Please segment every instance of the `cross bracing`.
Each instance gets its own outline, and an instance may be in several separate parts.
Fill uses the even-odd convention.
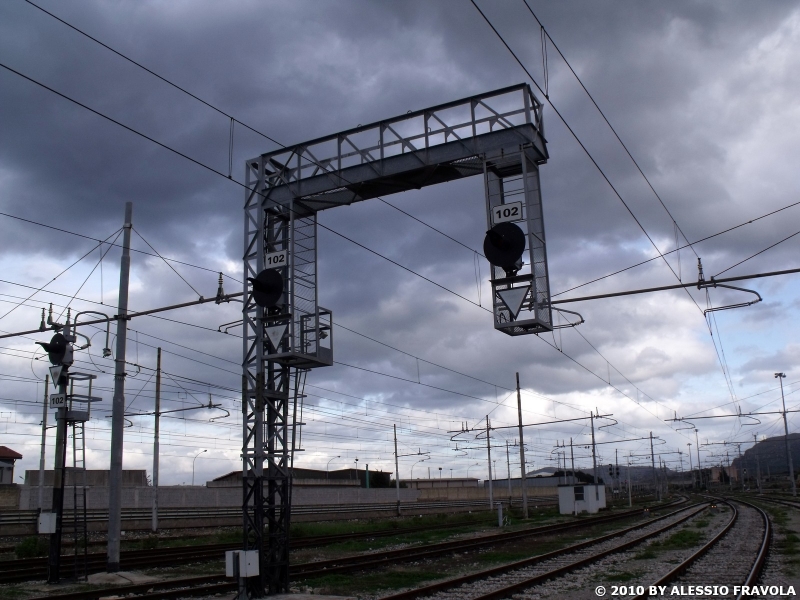
[[[548,158],[542,124],[542,106],[525,83],[379,121],[264,154],[246,162],[256,179],[260,167],[264,169],[264,196],[276,204],[286,205],[292,201],[299,201],[295,210],[313,212],[368,199],[480,174],[484,171],[482,156],[517,150],[523,145],[532,147],[538,164]]]

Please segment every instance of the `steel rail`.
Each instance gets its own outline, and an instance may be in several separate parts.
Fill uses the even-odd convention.
[[[623,535],[698,506],[695,504],[634,526],[544,554],[512,563],[469,574],[408,591],[382,597],[381,600],[411,600],[445,590],[531,566],[557,557],[575,552]],[[509,597],[521,590],[546,580],[566,573],[613,553],[621,551],[672,528],[704,511],[708,503],[702,502],[698,510],[690,513],[676,522],[660,528],[656,531],[597,554],[582,559],[512,585],[497,589],[475,598],[472,600],[490,600]]]
[[[760,549],[744,585],[751,587],[755,585],[759,579],[763,571],[772,538],[772,530],[770,518],[762,508],[748,502],[736,499],[737,501],[753,508],[759,512],[764,522],[765,532]],[[737,596],[736,600],[740,600],[744,592],[740,592]]]
[[[466,521],[420,527],[411,527],[319,536],[314,536],[295,538],[290,542],[290,549],[298,549],[323,546],[356,539],[368,539],[380,537],[398,536],[425,531],[445,529],[454,529],[472,526],[485,526],[495,523],[497,519],[493,518],[487,521]],[[194,557],[199,553],[241,549],[241,542],[232,543],[208,544],[197,546],[178,546],[138,550],[124,550],[121,558],[126,562],[146,557],[151,562],[176,555],[183,556],[190,555]],[[46,570],[47,558],[23,559],[0,561],[0,582],[4,581],[1,573],[9,571],[19,573],[22,568],[31,571],[37,569]],[[88,555],[90,561],[97,560],[104,564],[106,559],[105,554],[93,553]],[[66,569],[71,569],[73,554],[61,554]],[[182,540],[187,538],[172,536],[168,538],[157,538],[160,543],[163,539],[173,540]],[[105,545],[105,541],[90,542],[90,545]],[[14,547],[4,548],[13,553]],[[143,540],[127,540],[131,542],[148,540],[144,537]],[[215,554],[211,558],[218,558]]]
[[[588,527],[634,516],[641,514],[641,510],[637,509],[608,517],[586,519],[577,523],[559,524],[528,529],[521,532],[511,532],[531,535],[538,533],[546,533],[580,527]],[[48,600],[74,600],[78,598],[94,599],[104,597],[112,593],[116,595],[134,593],[150,590],[154,587],[152,583],[139,585],[123,586],[100,590],[94,590],[90,593],[81,591],[77,596],[70,594],[47,596]],[[344,564],[342,560],[329,562],[334,562],[338,565],[337,571],[357,570],[376,566],[358,560],[362,558],[373,559],[374,555],[352,557],[355,562]],[[298,570],[306,569],[305,576],[330,573],[334,570],[330,567],[320,569],[315,572],[312,567],[326,566],[322,561],[318,562],[301,564],[292,568],[292,575]],[[236,589],[236,583],[221,583],[210,588],[206,587],[198,588],[198,595],[210,595]],[[197,578],[184,578],[174,584],[183,588],[187,585],[194,584],[206,585],[210,582],[219,581],[222,577],[205,576]],[[403,553],[416,552],[408,561],[418,556],[419,548],[411,548],[404,551],[395,551],[382,564],[397,562]],[[450,552],[457,541],[436,545],[430,545],[420,550],[428,551],[435,546],[440,546],[439,554]],[[154,595],[136,596],[140,598],[168,598],[172,592],[154,592]],[[685,498],[653,510],[662,510],[674,507],[685,502]],[[502,543],[502,539],[489,539],[482,544]],[[188,596],[194,594],[189,590],[183,589],[182,594]],[[163,586],[167,586],[169,582],[158,582]],[[128,567],[123,555],[123,566]],[[157,562],[164,565],[164,558]],[[196,556],[189,560],[198,560]],[[104,570],[104,564],[98,570]]]
[[[738,519],[738,510],[730,501],[722,499],[716,499],[725,503],[731,508],[732,512],[731,518],[724,528],[708,542],[665,575],[660,578],[649,586],[644,586],[645,592],[632,598],[632,600],[644,600],[649,597],[649,590],[651,586],[657,586],[665,584],[683,574],[698,560],[716,545],[733,527]]]
[[[373,568],[394,564],[401,561],[421,560],[457,551],[468,551],[533,536],[586,528],[641,515],[640,509],[603,517],[560,524],[547,525],[518,531],[502,533],[481,537],[384,552],[379,552],[356,556],[296,565],[290,568],[290,573],[293,577],[298,576],[308,577]],[[628,529],[635,529],[652,522],[666,518],[670,514],[649,520],[644,524],[638,524]],[[679,501],[659,508],[663,509],[670,508],[684,501]],[[674,512],[681,512],[684,508]]]

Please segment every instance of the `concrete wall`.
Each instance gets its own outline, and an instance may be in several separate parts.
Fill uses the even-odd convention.
[[[293,491],[293,503],[299,505],[346,504],[365,504],[395,502],[398,494],[394,488],[367,489],[349,486],[337,487],[314,487],[294,486]],[[242,489],[237,487],[167,486],[159,488],[159,506],[164,508],[177,507],[239,507],[242,501]],[[456,488],[400,489],[401,502],[445,500],[475,500],[488,499],[488,488]],[[124,508],[148,508],[152,506],[153,487],[130,487],[122,489],[122,500]],[[38,486],[13,486],[20,490],[19,508],[23,510],[34,510],[38,508]],[[88,488],[87,493],[87,509],[107,509],[108,488]],[[527,489],[528,498],[558,497],[558,487],[537,487]],[[44,509],[49,510],[52,497],[52,488],[44,487]],[[508,498],[508,488],[494,488],[494,496],[497,500]],[[65,507],[71,508],[73,500],[72,490],[68,487],[65,494]],[[522,489],[512,488],[512,498],[521,498]]]
[[[240,507],[242,502],[242,488],[207,488],[203,486],[171,486],[159,488],[159,506],[163,508],[173,508]],[[370,489],[349,487],[343,488],[313,488],[295,487],[293,491],[293,505],[353,504],[391,503],[396,501],[396,489]],[[122,508],[148,508],[152,507],[153,487],[122,488]],[[87,488],[87,509],[106,509],[108,504],[108,488]],[[21,491],[19,505],[21,510],[34,510],[38,508],[38,487],[19,486]],[[401,502],[412,502],[418,500],[419,494],[418,490],[400,489]],[[44,487],[44,509],[50,510],[52,497],[52,488]],[[72,488],[66,488],[65,494],[64,508],[72,508],[73,504]]]
[[[434,488],[420,489],[419,500],[471,500],[488,499],[488,488]],[[558,488],[554,486],[550,487],[545,487],[527,488],[527,498],[544,497],[548,497],[555,498],[558,494]],[[493,493],[495,499],[505,499],[509,497],[508,488],[504,487],[499,488],[495,487]],[[512,488],[511,495],[512,498],[522,498],[522,487]]]
[[[110,472],[107,470],[86,470],[85,473],[78,473],[70,471],[66,472],[65,480],[67,485],[72,484],[73,477],[77,477],[77,484],[83,484],[85,475],[85,482],[87,486],[108,487]],[[128,487],[145,486],[148,484],[145,470],[122,470],[122,487]],[[38,486],[39,480],[39,470],[26,470],[24,482],[26,486]],[[54,470],[44,470],[44,486],[52,486],[54,479]]]
[[[19,507],[21,486],[15,485],[0,485],[0,508],[7,509],[16,509]]]

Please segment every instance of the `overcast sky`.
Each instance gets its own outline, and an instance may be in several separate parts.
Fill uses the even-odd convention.
[[[780,209],[784,210],[668,256],[557,296],[563,298],[657,286],[696,280],[698,255],[707,275],[734,276],[796,268],[799,235],[727,271],[728,268],[800,230],[799,203],[796,158],[800,153],[800,5],[796,2],[528,2],[551,36],[548,46],[549,100],[543,112],[550,159],[540,170],[553,295],[653,257],[668,251]],[[334,312],[335,365],[308,375],[300,466],[331,469],[357,465],[394,472],[391,425],[397,423],[400,454],[428,453],[413,476],[488,476],[485,450],[456,451],[447,431],[484,424],[487,413],[496,427],[516,424],[515,372],[520,372],[525,423],[579,418],[596,409],[619,422],[597,432],[603,442],[659,435],[663,452],[685,451],[695,436],[667,418],[781,409],[775,371],[786,372],[787,407],[797,407],[798,274],[736,283],[759,292],[764,302],[703,317],[704,308],[746,302],[755,296],[730,290],[674,291],[570,304],[587,321],[576,329],[512,338],[494,330],[489,313],[325,230],[320,230],[320,303]],[[227,292],[241,291],[243,188],[228,179],[229,119],[22,0],[0,3],[0,63],[86,106],[80,106],[4,68],[0,73],[0,330],[13,333],[38,327],[43,306],[115,313],[119,277],[119,249],[94,240],[117,241],[126,200],[134,204],[134,253],[129,307],[141,310],[215,295],[219,270]],[[527,82],[544,98],[471,3],[463,0],[372,2],[42,2],[42,8],[281,144],[293,144],[505,86]],[[164,348],[164,409],[219,402],[228,410],[196,410],[162,422],[162,483],[191,483],[194,455],[198,483],[240,468],[241,328],[217,334],[219,325],[237,320],[240,304],[191,308],[130,322],[126,403],[130,412],[153,410],[155,347]],[[484,306],[490,294],[487,263],[480,258],[480,290],[476,284],[476,258],[486,227],[481,176],[385,197],[387,201],[459,241],[461,246],[376,199],[320,213],[320,223]],[[0,443],[24,454],[16,475],[38,466],[44,364],[38,346],[50,333],[1,340],[0,351]],[[85,326],[93,346],[77,355],[74,370],[96,373],[103,402],[94,406],[88,429],[89,468],[107,469],[113,362],[102,357],[105,333]],[[544,83],[539,27],[523,1],[477,2],[541,87]],[[779,414],[753,419],[694,420],[702,442],[744,441],[783,433]],[[571,436],[582,446],[589,442],[588,420],[526,429],[528,469],[553,466],[553,446]],[[124,467],[151,470],[153,417],[132,417],[126,430]],[[244,161],[279,146],[238,124],[233,137],[232,179],[244,181]],[[554,40],[647,176],[656,196],[555,49]],[[649,441],[601,445],[600,463],[624,456],[649,453]],[[89,107],[193,159],[182,157],[85,109]],[[706,446],[701,453],[704,465],[724,461],[725,446]],[[492,444],[515,443],[516,431],[493,431]],[[420,456],[401,458],[400,476],[407,479]],[[472,434],[460,437],[459,448],[485,445]],[[592,464],[584,447],[575,452],[579,466]],[[593,162],[556,114],[556,108],[598,165]],[[679,468],[681,454],[663,454],[671,468]],[[600,173],[599,166],[625,201],[636,221]],[[505,476],[505,452],[498,452],[497,469]],[[151,248],[172,262],[188,286]]]

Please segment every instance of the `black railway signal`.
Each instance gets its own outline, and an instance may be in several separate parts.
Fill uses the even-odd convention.
[[[277,269],[272,268],[263,270],[254,278],[247,278],[251,283],[253,287],[253,299],[258,306],[266,308],[271,308],[276,306],[282,298],[284,289],[284,278]]]
[[[490,264],[503,268],[510,277],[522,267],[521,258],[525,248],[525,235],[521,228],[512,222],[502,222],[492,227],[486,234],[483,246],[484,253]]]
[[[61,333],[56,333],[51,339],[50,343],[44,342],[35,342],[39,345],[48,353],[48,357],[52,365],[65,365],[70,366],[73,362],[73,354],[71,345],[65,336]]]

